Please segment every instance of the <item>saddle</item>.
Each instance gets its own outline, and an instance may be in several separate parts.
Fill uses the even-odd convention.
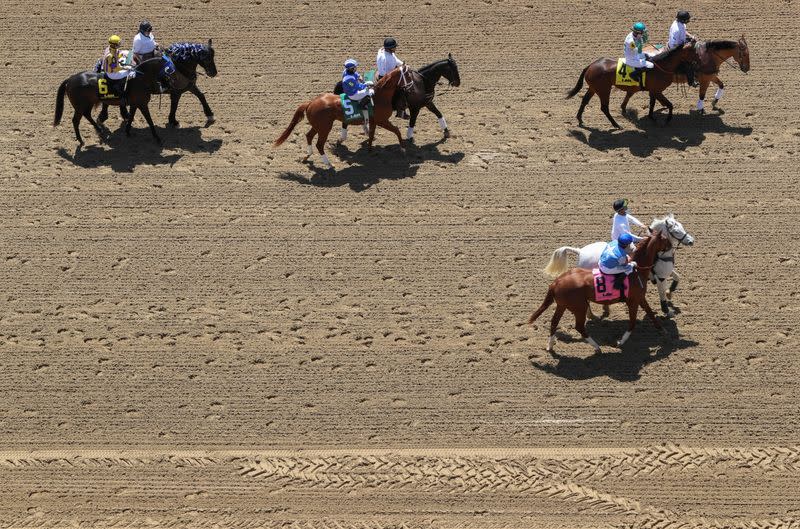
[[[622,292],[615,287],[615,275],[602,273],[599,268],[594,268],[592,271],[595,300],[599,302],[610,302],[621,298]],[[624,285],[625,292],[629,292],[629,282],[630,276],[625,276]]]

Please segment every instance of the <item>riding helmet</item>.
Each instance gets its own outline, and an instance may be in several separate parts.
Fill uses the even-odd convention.
[[[395,39],[390,37],[385,39],[383,44],[384,48],[390,49],[395,48],[397,47],[397,43]]]
[[[121,42],[121,38],[117,35],[113,35],[109,37],[108,41],[110,45],[114,46],[118,46]]]
[[[358,64],[356,60],[351,58],[345,61],[344,66],[345,69],[357,68]]]
[[[620,247],[625,248],[629,246],[633,241],[633,236],[629,233],[623,233],[618,239],[618,243]]]
[[[139,28],[139,32],[143,34],[148,31],[152,31],[152,25],[148,20],[144,20],[140,23]]]
[[[646,30],[646,25],[642,22],[638,22],[634,23],[631,29],[635,32],[645,32]]]
[[[628,200],[626,199],[618,199],[614,201],[613,206],[614,211],[618,212],[623,209],[626,209],[628,205]]]
[[[688,11],[682,10],[678,12],[676,18],[679,22],[686,23],[690,22],[690,14]]]

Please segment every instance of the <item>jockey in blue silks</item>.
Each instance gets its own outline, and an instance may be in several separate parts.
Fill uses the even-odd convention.
[[[615,276],[614,285],[621,293],[621,299],[625,301],[624,281],[625,277],[634,271],[636,264],[627,253],[626,249],[633,241],[633,236],[629,233],[624,233],[615,241],[609,242],[601,255],[598,266],[601,272]]]
[[[358,64],[356,60],[351,58],[346,60],[344,64],[344,70],[342,74],[342,87],[344,92],[348,98],[354,101],[360,101],[374,95],[374,91],[372,88],[372,82],[363,83],[361,76],[356,72]],[[364,129],[368,132],[369,114],[369,100],[361,104],[364,121]],[[343,127],[341,133],[341,139],[343,142],[346,138],[346,133],[347,129]]]

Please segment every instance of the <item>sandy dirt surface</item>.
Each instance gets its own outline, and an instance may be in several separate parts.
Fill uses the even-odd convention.
[[[800,528],[800,398],[797,391],[800,245],[795,224],[800,212],[798,54],[783,44],[800,26],[797,1],[584,2],[476,0],[423,2],[191,0],[127,3],[46,1],[41,3],[5,2],[2,13],[0,271],[0,527],[272,527],[313,528],[465,527]],[[524,323],[543,298],[549,281],[540,274],[553,249],[607,238],[614,197],[631,197],[633,213],[645,221],[672,211],[698,242],[678,251],[677,317],[666,321],[663,336],[644,320],[621,352],[613,344],[627,326],[622,309],[588,328],[608,353],[594,356],[565,316],[554,356],[545,352],[550,311],[533,328]],[[92,65],[112,31],[130,41],[142,15],[151,18],[160,42],[214,39],[219,77],[199,79],[218,122],[207,129],[197,99],[185,94],[176,131],[165,127],[169,99],[150,103],[165,147],[156,148],[140,116],[128,140],[114,111],[104,144],[84,120],[85,147],[77,153],[69,103],[63,124],[51,128],[56,89],[64,77]],[[693,114],[696,95],[669,88],[677,113],[668,128],[643,121],[647,97],[635,95],[623,131],[612,132],[595,99],[585,113],[586,130],[575,126],[579,99],[563,99],[585,65],[600,56],[618,57],[630,21],[648,21],[653,39],[663,41],[678,6],[692,10],[690,30],[706,38],[749,38],[752,67],[749,75],[724,66],[724,113]],[[435,100],[456,136],[443,143],[434,116],[421,113],[416,143],[403,158],[391,134],[379,130],[374,153],[366,153],[357,126],[344,146],[328,145],[336,174],[303,162],[305,124],[278,150],[271,146],[300,103],[331,88],[347,55],[369,64],[387,32],[400,40],[399,56],[417,67],[453,54],[461,70],[461,87],[439,86]],[[610,105],[618,117],[622,93]]]

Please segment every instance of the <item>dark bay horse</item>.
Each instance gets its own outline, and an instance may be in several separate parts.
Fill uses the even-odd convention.
[[[325,143],[335,121],[345,121],[340,96],[330,93],[326,93],[300,105],[297,109],[289,125],[281,135],[274,143],[275,148],[286,141],[294,128],[302,119],[304,114],[312,127],[306,135],[308,152],[306,159],[313,154],[311,143],[315,135],[319,135],[316,144],[323,164],[332,169],[332,165],[324,150]],[[392,132],[397,136],[401,148],[404,152],[403,142],[399,129],[389,121],[392,111],[392,100],[397,90],[404,90],[408,83],[408,68],[404,66],[395,69],[380,79],[374,86],[374,93],[372,97],[374,106],[374,115],[369,121],[369,136],[368,145],[371,150],[374,137],[375,127],[379,126]]]
[[[175,81],[167,92],[170,96],[170,112],[168,120],[169,125],[178,127],[179,123],[176,118],[176,112],[182,94],[188,91],[195,95],[201,103],[206,119],[205,127],[215,123],[215,117],[203,93],[196,84],[198,74],[197,70],[198,64],[209,77],[215,77],[218,72],[215,63],[215,51],[210,38],[206,45],[200,43],[182,42],[172,44],[163,52],[171,58],[179,75],[175,75]],[[105,102],[97,121],[103,123],[108,117],[108,106]]]
[[[91,110],[101,103],[99,82],[106,83],[104,73],[82,72],[69,77],[60,84],[57,95],[55,114],[53,126],[57,126],[61,120],[64,108],[64,96],[68,97],[74,109],[73,122],[76,137],[80,145],[84,144],[79,129],[80,120],[84,117],[93,125],[98,134],[103,131],[91,115]],[[131,112],[126,124],[126,133],[130,135],[131,124],[137,108],[141,111],[145,118],[153,136],[160,145],[161,140],[156,131],[148,107],[152,91],[163,65],[163,60],[159,58],[153,58],[143,62],[135,68],[136,76],[127,80],[127,102],[130,106]],[[120,105],[119,99],[109,99],[101,101],[113,105]]]
[[[575,315],[575,328],[587,342],[592,345],[596,354],[601,352],[599,345],[586,332],[585,323],[590,301],[606,305],[619,302],[619,299],[611,302],[598,302],[595,298],[592,271],[580,268],[572,268],[558,276],[549,287],[546,297],[539,309],[530,316],[529,323],[533,323],[554,301],[557,305],[551,321],[550,334],[547,350],[552,352],[555,341],[558,324],[564,312],[568,309]],[[646,299],[647,284],[658,253],[668,249],[671,243],[663,234],[657,233],[644,239],[638,243],[632,257],[638,265],[636,270],[630,275],[630,287],[626,297],[629,314],[629,327],[617,344],[621,347],[631,334],[635,327],[639,307],[643,308],[657,329],[661,329],[661,324],[656,318]]]
[[[596,60],[584,69],[580,76],[576,85],[567,95],[567,99],[572,98],[581,90],[585,79],[588,89],[582,100],[577,116],[580,125],[583,125],[582,116],[584,109],[594,94],[599,95],[601,102],[601,109],[614,127],[621,128],[611,115],[609,111],[609,105],[611,90],[615,87],[630,94],[643,90],[638,84],[633,86],[618,86],[615,79],[616,75],[617,60],[604,58]],[[662,93],[674,80],[675,71],[681,63],[689,63],[694,66],[698,61],[698,54],[693,45],[687,44],[682,47],[666,51],[655,56],[651,59],[655,67],[646,71],[646,81],[644,90],[649,91],[650,97],[649,118],[655,120],[654,112],[655,100],[661,102],[669,111],[667,122],[671,120],[673,112],[673,105]],[[622,107],[624,112],[628,97],[626,97]]]
[[[409,90],[406,96],[407,104],[410,111],[410,119],[406,138],[412,141],[415,124],[420,111],[424,107],[431,111],[438,119],[439,124],[443,132],[444,137],[450,137],[450,132],[445,119],[433,102],[436,86],[441,77],[445,77],[451,86],[460,87],[460,76],[457,64],[450,53],[447,58],[419,68],[418,73],[421,77],[424,90]]]

